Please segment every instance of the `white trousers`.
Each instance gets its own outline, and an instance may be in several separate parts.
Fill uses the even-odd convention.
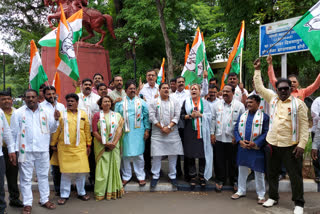
[[[159,179],[160,175],[161,164],[162,156],[153,156],[152,159],[152,166],[151,171],[153,175],[153,179]],[[177,155],[168,155],[169,169],[168,177],[171,179],[176,179],[176,169]]]
[[[133,162],[133,168],[138,180],[145,180],[144,164],[144,160],[143,153],[142,155],[130,157],[123,157],[122,160],[122,166],[121,170],[122,172],[122,179],[127,181],[131,179],[132,176],[131,161]]]
[[[86,195],[85,186],[86,174],[88,173],[61,173],[60,193],[60,197],[63,198],[69,198],[71,189],[71,183],[73,178],[75,178],[75,180],[78,196],[82,196]]]
[[[245,195],[246,193],[246,184],[249,171],[249,168],[245,166],[239,166],[238,185],[238,190],[237,194],[241,195]],[[265,197],[265,193],[266,191],[265,186],[264,173],[254,171],[255,175],[255,179],[256,191],[259,199],[264,199]]]
[[[24,206],[32,206],[33,199],[32,190],[32,183],[33,171],[34,167],[37,176],[38,182],[38,187],[40,195],[40,202],[42,205],[49,201],[49,196],[50,192],[48,179],[48,175],[50,166],[49,161],[49,152],[26,152],[26,159],[23,163],[19,163],[20,183],[21,192]]]

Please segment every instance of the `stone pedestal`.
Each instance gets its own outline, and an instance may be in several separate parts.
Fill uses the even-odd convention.
[[[77,59],[80,78],[82,80],[86,78],[92,79],[95,73],[99,73],[103,75],[104,79],[104,82],[107,86],[111,79],[111,75],[109,59],[109,55],[108,51],[101,47],[97,47],[92,45],[86,45],[82,43],[75,43],[74,48],[76,55]],[[49,80],[49,82],[51,85],[56,71],[55,64],[55,47],[42,47],[41,49],[42,63]],[[75,92],[75,88],[72,83],[72,79],[67,76],[63,73],[59,71],[61,82],[61,102],[65,104],[65,95],[69,93]]]

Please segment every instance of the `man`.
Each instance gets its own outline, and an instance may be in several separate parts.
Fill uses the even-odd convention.
[[[175,92],[177,88],[176,83],[176,79],[174,78],[173,77],[170,81],[170,90],[169,91],[170,95],[174,93],[175,93]]]
[[[109,95],[115,104],[116,103],[122,101],[123,98],[126,97],[126,94],[124,90],[123,89],[123,80],[121,76],[117,75],[114,78],[114,85],[115,89],[111,92],[110,93]]]
[[[236,164],[237,150],[237,145],[236,140],[234,136],[234,128],[238,118],[245,110],[244,105],[234,97],[235,92],[235,88],[231,84],[226,84],[223,89],[223,99],[218,101],[215,105],[212,111],[211,136],[211,142],[215,145],[214,156],[216,179],[216,191],[221,192],[223,185],[226,181],[227,175],[227,170],[229,175],[229,180],[233,186],[233,190],[236,192],[238,188],[237,185],[237,180],[238,172]]]
[[[213,84],[210,84],[209,87],[209,91],[207,100],[209,104],[211,110],[211,112],[216,102],[220,100],[219,99],[217,96],[219,91],[217,86]]]
[[[298,79],[296,75],[292,74],[287,78],[291,81],[292,87],[291,95],[304,101],[305,98],[311,95],[319,88],[320,84],[320,75],[319,73],[313,84],[310,85],[306,88],[299,88],[299,83]],[[275,83],[277,82],[277,78],[275,76],[272,61],[272,57],[270,54],[267,58],[268,68],[268,74],[270,82],[275,89],[276,89]]]
[[[320,96],[313,101],[311,108],[311,113],[313,120],[313,128],[312,126],[313,131],[311,132],[312,134],[312,141],[313,139],[312,148],[311,155],[312,155],[314,171],[315,175],[315,182],[318,183],[320,182],[320,165],[319,161],[320,155],[320,121],[319,123],[320,117]]]
[[[43,92],[45,99],[40,105],[51,115],[53,114],[55,110],[57,110],[61,112],[65,111],[65,108],[63,104],[58,102],[57,101],[56,89],[52,86],[47,86],[43,88]],[[51,157],[50,161],[51,167],[51,172],[53,179],[54,187],[56,195],[60,195],[60,183],[61,177],[59,165],[56,151],[52,151],[50,150]]]
[[[56,208],[55,204],[49,201],[49,196],[50,192],[48,178],[50,164],[49,163],[49,152],[50,134],[55,132],[57,128],[60,115],[59,111],[55,110],[53,114],[50,115],[42,106],[38,104],[38,92],[32,89],[28,89],[25,93],[24,97],[25,97],[26,106],[23,106],[13,113],[11,121],[11,127],[14,139],[16,143],[16,151],[19,151],[19,160],[20,186],[24,205],[23,212],[24,214],[31,213],[33,197],[32,194],[32,178],[34,167],[37,175],[40,196],[40,205],[48,209],[54,209]]]
[[[250,169],[254,171],[255,177],[256,191],[258,195],[258,204],[263,204],[265,201],[265,186],[264,177],[265,168],[264,147],[266,143],[265,139],[268,131],[269,121],[268,115],[264,113],[259,107],[261,99],[258,95],[252,95],[247,98],[247,110],[239,117],[234,130],[236,141],[238,145],[238,149],[237,162],[239,172],[238,179],[238,191],[230,197],[235,200],[246,195],[246,185],[248,174],[248,170]]]
[[[44,95],[43,90],[46,86],[47,85],[44,84],[40,85],[39,92],[39,97],[38,102],[41,103],[45,100],[45,99]]]
[[[267,170],[269,186],[269,199],[262,205],[265,207],[271,207],[278,203],[279,198],[278,189],[280,168],[282,163],[283,163],[289,175],[292,189],[292,200],[294,201],[295,205],[294,213],[303,213],[304,202],[303,193],[302,160],[303,152],[309,138],[307,108],[303,101],[290,95],[291,93],[291,81],[287,79],[279,79],[276,83],[277,95],[275,95],[266,90],[262,83],[260,67],[260,59],[257,59],[254,63],[255,72],[254,77],[255,86],[258,93],[271,105],[270,114],[270,125],[268,134],[266,139],[268,143],[267,158]]]
[[[178,101],[180,108],[180,110],[183,104],[183,103],[186,99],[191,97],[190,95],[190,91],[186,89],[185,88],[185,78],[179,75],[176,79],[177,84],[177,89],[173,95],[172,96],[174,99]],[[200,96],[203,97],[207,95],[208,93],[208,87],[207,72],[204,72],[203,77],[203,79]],[[182,120],[179,120],[179,121],[177,125],[180,137],[182,141],[182,145],[184,142],[184,124]],[[188,163],[188,158],[184,156],[184,177],[187,182],[189,180]],[[178,176],[182,175],[181,168],[180,160],[180,156],[179,155],[177,162],[177,172]]]
[[[212,84],[217,86],[218,84],[218,79],[214,77],[212,77],[209,81],[209,85],[211,85]]]
[[[149,136],[150,124],[149,122],[148,109],[147,105],[145,101],[136,96],[136,83],[132,80],[130,80],[126,83],[125,88],[127,96],[120,102],[117,103],[115,107],[115,111],[120,113],[123,116],[125,125],[125,133],[123,137],[122,160],[122,172],[123,186],[125,186],[130,180],[132,176],[131,166],[130,162],[133,161],[134,170],[138,180],[140,186],[144,186],[146,184],[145,180],[144,163],[144,159],[143,155],[145,148],[145,141]]]
[[[235,88],[235,92],[234,96],[235,96],[234,98],[239,101],[243,103],[244,105],[246,102],[246,101],[248,94],[247,90],[243,87],[243,83],[240,83],[239,85],[239,80],[237,74],[233,72],[232,72],[228,74],[227,83],[231,85]]]
[[[106,84],[104,83],[99,83],[97,87],[97,91],[99,96],[101,97],[109,95],[108,94],[108,88]]]
[[[160,177],[161,161],[163,156],[168,156],[169,166],[169,173],[168,175],[172,185],[177,186],[176,175],[176,163],[178,155],[183,155],[183,150],[181,140],[178,131],[176,127],[180,118],[180,113],[181,109],[178,102],[171,97],[169,97],[169,85],[166,83],[161,83],[159,87],[160,97],[154,100],[149,106],[149,118],[152,123],[151,149],[152,163],[152,167],[151,169],[153,176],[150,187],[152,192],[154,190]]]
[[[90,126],[90,130],[92,130],[91,124],[92,122],[92,118],[95,113],[99,111],[99,106],[98,108],[97,102],[100,98],[100,96],[92,92],[92,80],[87,78],[82,80],[82,92],[78,94],[77,94],[79,98],[78,108],[85,111],[88,117],[89,122]],[[89,181],[92,187],[93,187],[95,179],[95,160],[94,153],[92,152],[89,157],[90,171]]]
[[[97,88],[100,83],[103,83],[104,79],[105,78],[101,75],[103,74],[97,73],[95,73],[93,77],[93,82],[94,86],[92,88],[92,92],[96,94],[98,94],[98,92]]]
[[[17,185],[18,172],[18,168],[17,164],[14,165],[10,163],[10,160],[7,145],[3,142],[0,142],[1,143],[2,143],[2,149],[3,155],[5,162],[6,173],[6,177],[8,185],[9,199],[9,205],[15,207],[23,207],[23,204],[19,198],[20,193],[19,192],[18,183]],[[13,101],[11,96],[10,93],[6,92],[0,92],[0,107],[3,111],[7,122],[10,126],[11,117],[13,113],[16,110],[11,106],[13,105]]]
[[[9,162],[14,166],[16,166],[16,161],[15,146],[14,141],[11,134],[11,130],[6,119],[4,112],[0,108],[0,143],[1,145],[3,141],[4,140],[6,144],[6,147],[2,147],[2,145],[0,147],[0,213],[5,213],[6,205],[5,199],[4,180],[5,170],[6,172],[5,160],[4,160],[2,148],[6,148],[7,150]],[[10,198],[12,193],[10,193],[10,197],[9,198],[11,203],[12,198]],[[20,204],[15,204],[16,207]],[[18,198],[19,196],[19,191],[18,193]],[[2,101],[2,97],[1,95],[1,99]]]
[[[52,135],[51,146],[53,150],[57,150],[59,163],[61,174],[60,199],[58,201],[58,205],[64,205],[70,196],[71,184],[71,179],[75,177],[78,196],[79,199],[86,201],[91,198],[86,194],[85,187],[86,174],[90,172],[88,158],[91,148],[91,143],[92,139],[90,131],[90,127],[87,115],[83,110],[78,109],[79,98],[76,94],[72,93],[67,95],[66,94],[67,110],[62,112],[62,116],[59,121],[59,126],[56,132]]]

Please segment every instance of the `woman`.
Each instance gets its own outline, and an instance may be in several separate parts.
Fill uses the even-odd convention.
[[[108,96],[103,96],[98,100],[97,104],[99,105],[100,111],[95,114],[93,118],[92,124],[92,128],[94,139],[94,148],[96,163],[95,186],[94,190],[96,199],[97,201],[102,200],[106,198],[107,200],[121,198],[124,193],[123,187],[120,175],[120,165],[121,161],[120,152],[120,143],[122,134],[123,120],[120,114],[112,111],[110,109],[112,105],[112,99]]]
[[[212,175],[212,169],[213,155],[212,148],[210,140],[210,133],[211,111],[209,105],[206,100],[200,98],[200,86],[197,84],[192,84],[191,87],[191,97],[186,98],[181,109],[181,119],[184,120],[185,125],[184,130],[184,155],[189,159],[188,163],[190,182],[191,187],[195,187],[196,183],[197,172],[196,168],[195,159],[198,158],[199,160],[199,183],[201,187],[205,187],[206,183],[204,179],[209,180]]]

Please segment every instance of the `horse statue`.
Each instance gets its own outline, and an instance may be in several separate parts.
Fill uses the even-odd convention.
[[[101,34],[101,39],[94,46],[99,46],[103,41],[105,37],[106,33],[105,31],[101,29],[104,24],[107,28],[113,39],[117,39],[114,33],[112,16],[107,14],[103,14],[99,11],[95,9],[86,7],[87,5],[87,0],[44,0],[44,4],[48,7],[51,6],[51,10],[53,14],[48,15],[49,28],[55,29],[52,23],[52,19],[57,19],[55,20],[60,21],[61,13],[60,2],[63,8],[66,18],[67,19],[75,13],[81,9],[83,9],[83,18],[82,23],[85,28],[89,34],[89,35],[81,39],[82,42],[91,38],[94,37],[94,31],[95,31]],[[56,4],[58,6],[56,10],[53,9]]]

